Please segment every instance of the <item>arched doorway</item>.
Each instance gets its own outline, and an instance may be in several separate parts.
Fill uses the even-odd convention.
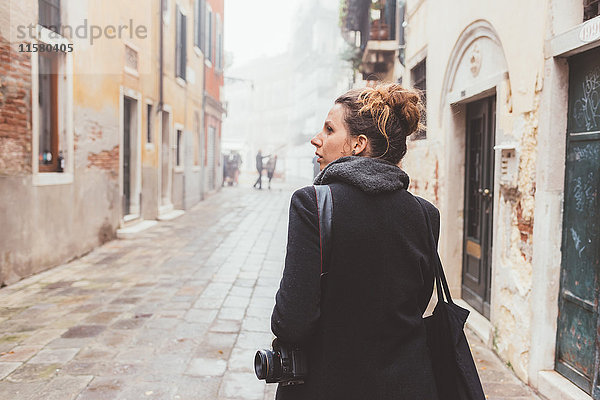
[[[497,184],[494,178],[496,159],[494,150],[498,123],[495,115],[510,112],[510,86],[507,64],[499,37],[490,23],[484,20],[478,20],[466,27],[459,37],[451,53],[445,74],[442,88],[439,115],[439,122],[446,134],[444,138],[446,153],[445,169],[448,173],[448,183],[442,203],[445,213],[443,224],[445,228],[445,253],[450,255],[448,264],[460,266],[460,271],[455,269],[450,272],[454,287],[460,286],[463,299],[489,320],[492,291],[493,247],[494,220],[497,201]],[[456,232],[460,232],[460,240],[456,240]]]

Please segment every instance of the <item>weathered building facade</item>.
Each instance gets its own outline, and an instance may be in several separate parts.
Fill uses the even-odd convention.
[[[165,0],[118,2],[35,0],[11,1],[0,9],[1,34],[0,73],[0,217],[4,228],[0,236],[0,283],[7,284],[81,255],[118,234],[126,237],[162,219],[172,218],[199,201],[204,195],[203,125],[205,57],[194,41],[209,23],[200,0]]]
[[[221,98],[221,89],[224,83],[224,38],[223,34],[224,0],[206,0],[206,18],[207,22],[206,31],[206,46],[203,50],[205,57],[205,86],[203,91],[204,99],[204,126],[205,136],[203,144],[205,157],[204,162],[205,171],[204,178],[204,190],[213,191],[220,187],[223,177],[221,151],[222,123],[225,111]]]
[[[418,0],[374,2],[350,0],[343,2],[354,14],[349,29],[362,33],[356,43],[362,47],[361,70],[365,79],[399,81],[422,90],[426,106],[426,129],[409,140],[409,150],[401,165],[411,177],[411,190],[437,203],[442,215],[440,251],[452,291],[472,310],[468,323],[520,377],[549,399],[600,399],[599,374],[600,347],[598,307],[600,260],[600,61],[600,6],[597,0],[540,0],[499,2]],[[398,39],[397,60],[385,60],[386,44],[380,41],[382,35],[388,38],[382,11],[392,5],[404,13],[397,19],[405,29]],[[370,8],[370,24],[364,21],[366,8]],[[363,74],[377,71],[375,79]]]

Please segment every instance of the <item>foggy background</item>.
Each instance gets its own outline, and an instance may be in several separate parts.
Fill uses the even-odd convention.
[[[243,161],[242,172],[255,172],[254,158],[258,150],[262,150],[263,155],[278,155],[277,174],[284,174],[286,178],[313,178],[314,147],[308,142],[320,130],[326,115],[336,97],[352,86],[352,71],[341,55],[347,45],[340,34],[339,19],[339,2],[335,0],[282,1],[266,0],[251,3],[240,0],[230,0],[225,3],[225,46],[226,56],[224,93],[222,100],[226,105],[227,115],[223,123],[222,150],[225,154],[232,150],[240,152]]]

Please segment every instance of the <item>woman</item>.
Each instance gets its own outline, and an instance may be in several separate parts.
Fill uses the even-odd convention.
[[[339,97],[328,114],[322,130],[310,141],[315,147],[321,170],[314,183],[330,185],[333,200],[332,240],[326,287],[322,291],[320,279],[321,266],[318,219],[315,190],[310,186],[296,191],[291,199],[287,252],[284,271],[272,316],[272,331],[282,342],[299,343],[308,355],[308,375],[303,385],[277,387],[277,399],[370,400],[437,400],[422,317],[432,294],[433,284],[430,237],[422,207],[408,191],[409,177],[397,166],[406,152],[406,137],[418,129],[422,106],[418,94],[394,83],[361,90],[352,90]],[[437,241],[439,230],[439,214],[433,205],[426,202]]]

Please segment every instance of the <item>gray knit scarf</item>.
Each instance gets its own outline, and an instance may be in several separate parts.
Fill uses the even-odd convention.
[[[368,157],[350,156],[346,156],[338,159],[327,165],[317,176],[314,181],[314,185],[322,185],[337,182],[344,182],[357,187],[365,192],[374,194],[398,190],[403,188],[407,189],[409,185],[409,176],[397,166],[387,161]]]

